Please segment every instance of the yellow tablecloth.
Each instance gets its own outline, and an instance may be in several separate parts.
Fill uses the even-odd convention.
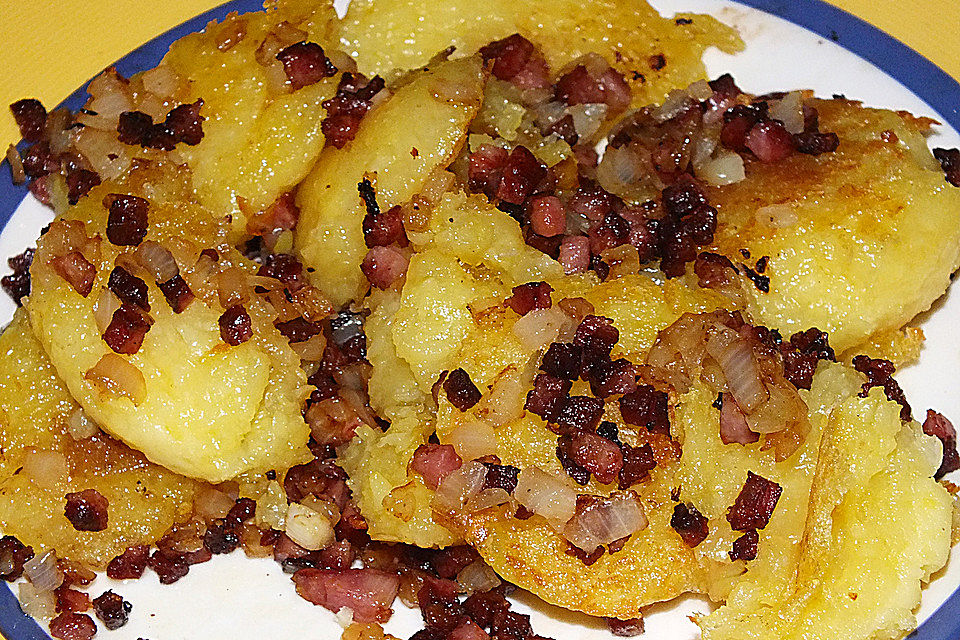
[[[18,137],[12,119],[4,106],[23,97],[37,97],[49,106],[55,105],[80,84],[132,48],[191,17],[217,5],[222,0],[167,0],[161,3],[142,0],[0,0],[0,126],[0,142],[3,146]],[[834,4],[863,18],[898,38],[960,79],[960,14],[956,0],[832,0]]]

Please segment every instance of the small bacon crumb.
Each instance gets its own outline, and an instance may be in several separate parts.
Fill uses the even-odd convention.
[[[778,484],[748,471],[747,479],[733,506],[728,510],[727,519],[733,529],[737,531],[747,531],[753,529],[762,529],[767,525],[780,497],[782,490]]]
[[[237,346],[249,340],[253,335],[251,319],[245,308],[240,304],[232,306],[221,315],[218,322],[221,336],[226,343],[232,346]]]

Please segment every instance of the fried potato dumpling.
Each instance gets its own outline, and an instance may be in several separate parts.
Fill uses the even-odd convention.
[[[156,84],[171,77],[180,88],[172,99],[179,105],[202,99],[203,138],[197,146],[180,145],[177,149],[192,171],[193,186],[199,201],[216,215],[231,214],[235,231],[242,236],[251,217],[266,210],[279,197],[296,186],[312,167],[326,142],[320,126],[327,113],[322,103],[336,93],[339,74],[293,90],[276,55],[282,48],[303,41],[319,44],[330,55],[330,35],[336,16],[331,4],[324,2],[283,1],[261,12],[228,15],[221,23],[210,23],[204,31],[187,35],[174,43],[158,68],[140,75]]]
[[[775,164],[746,159],[746,180],[709,190],[709,200],[718,210],[718,227],[711,251],[726,255],[732,262],[761,272],[769,281],[769,293],[743,278],[748,310],[755,323],[779,329],[785,336],[814,326],[829,333],[831,345],[840,353],[867,341],[873,336],[893,332],[931,305],[946,289],[950,275],[960,264],[960,190],[947,183],[924,138],[931,121],[887,110],[869,109],[846,99],[808,101],[819,112],[820,130],[837,133],[840,141],[837,151],[816,156],[795,154]],[[757,260],[766,262],[765,270],[756,268]]]
[[[130,546],[155,542],[171,525],[189,515],[196,482],[147,461],[141,454],[93,429],[94,435],[72,436],[70,423],[85,419],[31,331],[26,312],[21,309],[0,337],[0,351],[6,356],[0,360],[0,526],[5,534],[15,536],[38,554],[55,548],[59,555],[100,569]],[[109,501],[107,529],[97,532],[78,532],[64,514],[65,494],[94,488]]]
[[[441,63],[419,73],[365,117],[355,139],[342,149],[328,148],[299,188],[297,198],[301,213],[294,244],[305,265],[313,269],[312,280],[337,306],[361,298],[369,285],[359,266],[366,252],[361,224],[366,211],[358,192],[358,183],[368,177],[375,186],[377,201],[382,210],[408,202],[423,189],[432,173],[444,171],[465,142],[467,127],[481,105],[486,74],[479,56]]]
[[[474,301],[507,296],[511,287],[528,280],[556,277],[563,273],[558,263],[523,243],[517,223],[504,213],[490,206],[483,197],[446,193],[433,212],[428,229],[410,237],[420,251],[413,256],[402,292],[389,291],[367,300],[374,308],[365,325],[368,344],[367,356],[373,367],[369,388],[371,407],[392,422],[386,434],[363,426],[338,459],[350,477],[350,486],[375,539],[406,542],[426,547],[450,545],[459,538],[432,520],[431,492],[416,474],[409,474],[406,466],[417,447],[425,443],[433,428],[434,403],[431,391],[441,372],[454,366],[462,342],[471,335],[474,322],[468,305]]]
[[[642,606],[701,589],[705,578],[692,552],[670,526],[679,452],[667,438],[625,424],[618,411],[608,407],[601,419],[616,423],[621,439],[632,446],[652,445],[658,464],[650,482],[635,486],[650,526],[634,534],[619,552],[603,555],[589,566],[567,552],[569,543],[540,516],[518,521],[510,510],[492,509],[459,516],[453,524],[499,574],[553,604],[600,616],[630,618],[639,616]],[[460,412],[441,393],[436,428],[441,443],[451,442],[456,431],[479,421],[493,422],[497,440],[497,455],[504,463],[521,469],[536,467],[558,475],[579,493],[607,496],[615,487],[592,481],[581,489],[563,472],[556,454],[557,437],[540,418],[522,408],[533,378],[532,370],[541,354],[524,346],[514,333],[518,315],[503,307],[487,312],[464,344],[457,362],[486,396],[471,412]],[[660,331],[685,313],[709,312],[723,305],[723,299],[709,291],[690,289],[671,279],[661,283],[646,275],[618,277],[599,284],[591,277],[570,277],[552,281],[554,305],[567,298],[581,298],[592,304],[596,314],[612,319],[621,337],[611,357],[640,362]],[[495,390],[512,370],[528,370],[511,403]],[[489,412],[493,403],[518,407],[508,421]]]
[[[34,332],[72,396],[99,425],[155,462],[184,475],[219,482],[249,471],[284,469],[310,458],[306,446],[309,430],[300,413],[309,388],[295,352],[273,324],[275,313],[258,296],[248,295],[243,304],[248,339],[231,346],[224,341],[224,311],[220,296],[243,291],[243,283],[255,267],[222,242],[220,227],[188,197],[189,176],[182,169],[154,161],[134,170],[122,180],[104,183],[54,223],[40,240],[31,271],[32,293],[26,305]],[[111,242],[107,208],[116,197],[139,196],[146,209],[146,236],[138,246],[118,246]],[[121,265],[145,287],[148,310],[117,298],[124,288],[108,284],[115,267]],[[131,329],[145,322],[148,326],[140,345],[125,342]],[[170,298],[158,288],[158,271],[177,285]],[[200,251],[216,246],[218,260],[201,260]],[[108,346],[104,334],[111,333],[121,344]]]
[[[558,71],[567,63],[588,53],[600,54],[626,78],[631,87],[635,105],[659,102],[669,91],[705,77],[701,57],[707,46],[715,45],[730,53],[742,48],[742,42],[734,30],[707,15],[683,14],[665,19],[647,4],[620,0],[604,0],[592,2],[588,11],[578,2],[567,0],[549,2],[500,0],[478,3],[467,0],[448,0],[432,3],[426,12],[423,4],[410,0],[362,0],[350,4],[338,32],[342,47],[357,59],[361,72],[373,74],[415,68],[425,63],[437,51],[452,45],[460,55],[472,53],[490,42],[518,33],[540,46],[551,68]]]
[[[885,399],[880,389],[873,389],[867,397],[857,397],[863,379],[852,370],[837,364],[821,365],[810,392],[804,392],[814,428],[797,457],[777,464],[754,445],[723,445],[720,440],[710,394],[697,388],[681,401],[680,420],[683,430],[682,499],[691,501],[711,520],[711,534],[696,550],[705,565],[729,564],[726,554],[738,532],[732,532],[723,515],[740,490],[748,471],[780,483],[783,493],[768,525],[760,533],[757,558],[747,563],[743,575],[712,581],[711,596],[727,603],[698,621],[705,640],[744,638],[857,638],[898,637],[917,626],[914,611],[920,599],[920,585],[946,562],[950,545],[953,499],[932,477],[940,459],[941,447],[935,439],[924,435],[916,422],[900,423],[899,406]]]

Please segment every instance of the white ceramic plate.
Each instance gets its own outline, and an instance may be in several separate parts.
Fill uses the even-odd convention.
[[[960,147],[960,87],[944,73],[887,35],[818,0],[749,0],[739,3],[717,0],[654,0],[652,4],[666,16],[678,11],[709,13],[738,28],[748,48],[734,57],[710,50],[705,57],[710,78],[730,71],[744,91],[759,93],[808,87],[823,97],[841,93],[873,106],[903,109],[944,122],[931,139],[931,146]],[[296,596],[292,581],[273,560],[251,560],[238,551],[192,567],[188,575],[173,585],[161,586],[151,571],[140,580],[114,583],[101,575],[89,590],[96,595],[111,587],[134,605],[128,625],[97,636],[113,640],[192,638],[218,639],[286,637],[337,639],[341,630],[333,614]],[[935,408],[953,419],[960,419],[960,395],[953,395],[960,380],[960,342],[952,331],[951,318],[960,317],[960,296],[947,295],[921,321],[927,340],[920,363],[897,374],[917,415],[923,415],[925,408]],[[925,622],[911,640],[954,640],[960,636],[960,594],[953,594],[960,583],[960,561],[953,560],[925,590],[918,618]],[[0,181],[0,221],[9,219],[0,237],[0,257],[15,255],[34,243],[42,226],[50,220],[50,213],[3,177]],[[556,638],[608,639],[612,637],[602,621],[545,604],[527,593],[519,596],[517,610],[532,614],[535,633]],[[711,610],[706,600],[686,597],[650,608],[646,615],[646,637],[661,640],[690,640],[700,637],[688,614]],[[194,19],[134,51],[116,64],[125,75],[154,66],[174,40],[233,10],[258,10],[261,0],[236,0]],[[11,593],[0,586],[0,631],[10,640],[38,640],[49,636],[19,611]],[[422,627],[419,612],[405,609],[399,605],[386,630],[404,639]],[[0,296],[0,322],[9,321],[15,306],[6,296]],[[65,103],[75,109],[84,102],[82,89]]]

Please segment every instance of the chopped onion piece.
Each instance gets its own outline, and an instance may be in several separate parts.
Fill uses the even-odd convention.
[[[592,103],[588,104],[579,104],[570,106],[565,110],[567,114],[571,115],[575,129],[581,141],[588,140],[594,136],[600,128],[607,115],[608,108],[605,103]]]
[[[802,98],[800,91],[793,91],[785,95],[781,100],[770,103],[769,114],[771,118],[781,121],[789,133],[796,134],[803,132],[804,128],[804,122]]]
[[[517,485],[513,493],[516,500],[530,511],[545,518],[553,524],[558,526],[569,520],[575,514],[577,495],[575,490],[559,476],[544,471],[537,467],[526,467],[519,472]]]
[[[798,223],[799,218],[792,206],[785,204],[774,204],[757,209],[755,216],[760,223],[776,229],[794,226]]]
[[[498,450],[497,442],[494,427],[485,421],[468,419],[450,433],[448,441],[455,449],[458,455],[464,460],[474,460],[489,455],[496,455]]]
[[[57,558],[55,552],[51,550],[40,556],[35,556],[24,564],[24,575],[39,591],[52,591],[60,586],[63,581],[63,575],[57,565]]]
[[[602,545],[606,545],[631,535],[647,526],[648,521],[636,495],[630,492],[612,494],[609,498],[597,498],[595,502],[576,514],[565,526],[563,534],[572,544],[589,554]]]
[[[115,397],[127,397],[137,406],[146,396],[146,385],[144,377],[138,368],[117,354],[107,353],[89,370],[85,373],[84,378],[89,381],[102,392]]]
[[[289,503],[286,515],[286,527],[285,531],[288,537],[300,546],[313,551],[322,549],[334,541],[335,537],[333,527],[326,516],[317,512],[310,508],[297,503]]]
[[[745,179],[745,170],[742,157],[738,154],[727,150],[722,150],[717,156],[706,161],[697,170],[697,175],[706,182],[714,186],[723,186],[739,182]]]
[[[269,482],[265,489],[256,499],[255,523],[260,528],[270,528],[282,531],[285,529],[288,504],[286,493],[278,481],[274,480]]]
[[[171,252],[155,241],[148,240],[141,243],[137,248],[134,254],[138,263],[152,275],[157,283],[165,283],[179,274],[179,268]]]
[[[20,582],[18,590],[18,599],[20,607],[24,613],[35,619],[42,620],[52,619],[56,613],[56,598],[53,590],[41,590],[29,582]]]
[[[23,473],[41,488],[54,488],[60,483],[67,480],[69,471],[66,459],[62,453],[55,451],[40,450],[27,452],[23,462]]]
[[[495,572],[482,559],[478,559],[461,570],[455,579],[467,593],[480,592],[488,591],[500,585],[501,581]]]
[[[70,416],[67,427],[71,437],[75,440],[81,440],[94,436],[99,430],[98,425],[86,415],[82,408],[78,407]]]
[[[570,319],[556,305],[546,309],[537,309],[529,312],[517,320],[512,330],[524,348],[530,351],[535,351],[543,348],[556,341],[561,330],[565,325],[570,323]]]
[[[487,472],[485,465],[475,461],[471,461],[444,476],[437,489],[433,501],[434,509],[444,512],[461,511],[468,501],[482,490]]]

